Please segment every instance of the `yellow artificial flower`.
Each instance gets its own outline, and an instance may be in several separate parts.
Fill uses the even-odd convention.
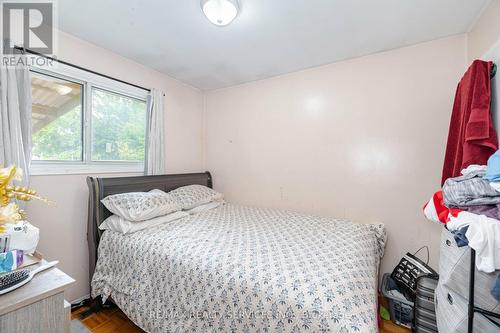
[[[14,224],[21,220],[26,219],[26,213],[18,207],[15,203],[11,203],[12,200],[30,201],[33,199],[39,200],[48,204],[53,204],[52,202],[45,198],[38,196],[34,190],[24,187],[18,186],[14,186],[10,183],[14,180],[22,181],[23,175],[22,169],[17,168],[14,164],[12,166],[5,168],[0,168],[0,234],[6,233],[5,224]]]
[[[18,180],[22,179],[22,170],[20,173],[14,164],[12,166],[5,168],[0,168],[0,206],[5,206],[10,202],[11,198],[7,194],[7,189],[10,185],[8,184],[13,180]]]
[[[16,223],[22,219],[22,216],[17,205],[15,203],[11,203],[6,206],[2,207],[0,207],[0,225],[7,224],[12,224]]]
[[[12,165],[12,166],[0,169],[0,186],[5,186],[13,180],[21,180],[22,178],[22,171],[21,169],[17,169],[15,165]]]

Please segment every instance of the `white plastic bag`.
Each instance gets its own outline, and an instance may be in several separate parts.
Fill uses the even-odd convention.
[[[6,232],[10,237],[10,241],[8,247],[8,251],[15,250],[22,250],[26,254],[31,254],[35,251],[39,241],[39,229],[28,222],[21,221],[15,224],[5,224]]]

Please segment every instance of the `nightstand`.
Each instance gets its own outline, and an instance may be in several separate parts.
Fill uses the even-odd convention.
[[[5,333],[64,333],[69,332],[70,308],[69,304],[64,299],[64,290],[76,281],[57,268],[51,268],[46,271],[39,273],[29,282],[25,285],[9,293],[0,296],[0,332]]]

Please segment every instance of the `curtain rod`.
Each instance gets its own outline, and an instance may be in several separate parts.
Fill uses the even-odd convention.
[[[123,80],[112,77],[108,75],[91,70],[59,59],[45,55],[35,51],[21,47],[15,46],[14,48],[22,52],[23,53],[27,53],[43,57],[50,60],[84,71],[103,77],[109,79],[137,88],[150,92],[152,90]]]

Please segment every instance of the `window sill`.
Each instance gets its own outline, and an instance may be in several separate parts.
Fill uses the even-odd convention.
[[[122,163],[118,162],[100,163],[94,163],[90,164],[78,163],[50,162],[32,162],[30,169],[30,176],[55,175],[63,175],[100,174],[123,173],[138,173],[143,174],[144,170],[144,163]]]

